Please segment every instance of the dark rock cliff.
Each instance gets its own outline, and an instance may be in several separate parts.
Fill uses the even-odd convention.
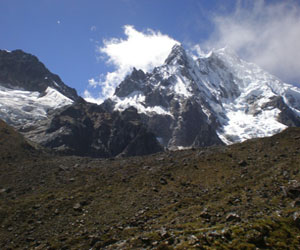
[[[8,52],[4,50],[0,50],[0,85],[10,88],[27,90],[30,91],[37,91],[42,94],[49,86],[57,90],[64,95],[73,100],[77,100],[79,98],[77,94],[75,89],[71,88],[64,84],[58,75],[52,73],[46,68],[44,64],[39,61],[38,58],[30,54],[26,53],[21,50],[15,50],[11,52]]]
[[[72,105],[55,111],[50,115],[48,120],[41,121],[37,124],[35,129],[25,132],[26,137],[42,145],[53,149],[63,154],[97,157],[105,158],[119,156],[131,156],[152,154],[163,150],[153,133],[149,132],[147,128],[142,123],[140,117],[137,113],[136,109],[130,108],[122,112],[114,112],[110,113],[106,111],[99,105],[88,103],[82,99]]]

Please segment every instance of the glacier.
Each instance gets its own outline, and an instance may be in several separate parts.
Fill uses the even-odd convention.
[[[60,108],[64,106],[69,105],[73,103],[73,101],[56,90],[50,87],[49,87],[42,93],[35,91],[30,91],[14,89],[3,87],[0,82],[0,117],[7,122],[17,128],[21,130],[25,130],[39,120],[46,119],[48,112],[54,109]]]
[[[146,73],[136,69],[118,86],[114,95],[109,99],[113,104],[114,110],[122,111],[131,106],[136,108],[138,112],[147,116],[146,122],[152,121],[154,116],[167,116],[171,119],[178,119],[171,125],[174,130],[180,130],[185,125],[181,124],[184,119],[182,113],[188,100],[198,106],[205,115],[207,124],[214,127],[219,138],[226,144],[230,144],[243,141],[252,138],[270,136],[284,130],[290,123],[278,118],[288,110],[289,114],[296,117],[296,122],[300,122],[300,88],[283,82],[279,79],[265,71],[258,66],[240,59],[229,47],[215,50],[197,57],[189,53],[180,45],[175,45],[170,54],[163,65],[154,68],[152,72]],[[156,136],[163,139],[163,136],[156,130]],[[164,144],[170,147],[170,141]]]

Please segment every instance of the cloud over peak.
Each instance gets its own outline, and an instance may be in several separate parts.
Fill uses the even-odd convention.
[[[100,103],[106,98],[113,94],[116,87],[124,78],[128,74],[132,71],[133,67],[140,69],[146,72],[151,70],[155,67],[161,65],[170,53],[172,48],[175,44],[179,44],[179,42],[160,32],[149,29],[143,32],[137,31],[132,25],[124,25],[124,34],[126,35],[126,39],[117,38],[113,38],[103,41],[103,46],[97,47],[97,52],[104,58],[109,65],[113,66],[114,70],[113,72],[109,72],[97,82],[95,79],[90,79],[89,83],[91,87],[100,86],[102,92],[97,102]],[[84,97],[88,99],[92,98],[91,94],[87,91],[85,91]]]
[[[236,6],[234,12],[227,15],[216,15],[213,19],[215,29],[210,38],[206,43],[206,47],[220,47],[229,46],[241,56],[247,60],[255,63],[259,65],[270,72],[286,81],[292,82],[300,80],[300,61],[296,58],[300,58],[300,7],[298,3],[292,0],[280,1],[271,3],[267,1],[259,0],[255,1],[239,1]]]

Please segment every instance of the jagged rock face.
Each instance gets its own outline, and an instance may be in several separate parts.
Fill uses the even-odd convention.
[[[70,106],[62,108],[50,115],[48,120],[43,120],[36,124],[36,128],[25,133],[26,137],[46,147],[54,149],[60,153],[83,156],[100,157],[129,156],[142,155],[154,153],[161,151],[162,149],[155,137],[142,123],[139,116],[134,108],[130,108],[120,113],[118,112],[108,113],[100,105],[90,104],[82,100]]]
[[[30,54],[26,53],[21,50],[15,50],[11,52],[8,52],[4,50],[0,50],[0,85],[8,88],[19,89],[30,91],[35,91],[40,92],[42,95],[46,89],[50,87],[56,90],[74,101],[78,99],[78,96],[75,89],[69,87],[63,83],[59,76],[52,73],[38,60],[38,58]]]
[[[271,109],[276,108],[280,110],[281,111],[278,116],[278,121],[287,126],[292,127],[300,127],[300,117],[296,116],[295,114],[284,101],[282,97],[280,96],[274,96],[272,97],[271,97],[269,102],[263,104],[262,107],[263,110]]]
[[[288,126],[299,126],[300,108],[300,89],[296,87],[282,82],[275,77],[262,70],[258,66],[243,61],[228,49],[218,50],[196,59],[187,53],[182,46],[176,44],[162,66],[154,68],[152,72],[148,73],[135,69],[117,88],[114,95],[103,104],[108,110],[123,110],[131,106],[136,107],[146,125],[157,137],[162,145],[169,148],[197,146],[208,146],[218,144],[239,142],[251,138],[269,136],[279,132]]]
[[[139,91],[141,90],[140,86],[142,85],[141,83],[145,80],[146,76],[146,74],[141,70],[136,70],[134,67],[132,74],[124,80],[124,84],[126,85],[126,88],[118,87],[116,88],[115,92],[117,96],[121,97],[125,97],[135,91]]]
[[[172,138],[170,142],[171,145],[179,145],[184,147],[195,146],[197,147],[202,146],[208,146],[222,144],[221,140],[218,137],[215,131],[211,125],[207,121],[206,116],[198,105],[190,100],[187,100],[183,105],[183,110],[181,113],[181,118],[177,124],[177,126],[173,133]]]

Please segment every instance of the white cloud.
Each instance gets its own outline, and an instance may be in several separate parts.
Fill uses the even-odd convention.
[[[260,0],[254,1],[239,1],[234,12],[227,16],[221,15],[216,15],[213,20],[216,29],[207,43],[205,47],[220,47],[229,46],[245,59],[249,61],[254,62],[270,72],[288,82],[300,82],[300,17],[300,7],[294,0],[287,0],[271,4],[266,1]]]
[[[87,90],[85,90],[83,94],[84,99],[88,102],[100,104],[103,102],[102,98],[100,96],[96,97],[95,97]]]
[[[98,103],[108,97],[113,95],[114,91],[117,86],[125,77],[128,74],[132,71],[133,67],[147,72],[151,70],[155,67],[161,65],[170,53],[172,48],[175,44],[179,44],[179,42],[160,32],[148,29],[144,32],[137,31],[133,26],[127,25],[124,28],[124,32],[126,36],[126,39],[117,38],[113,38],[103,41],[103,46],[96,49],[102,56],[105,55],[106,61],[109,65],[111,65],[116,69],[112,72],[108,72],[103,79],[96,83],[95,79],[90,79],[89,84],[94,87],[98,84],[101,88],[101,94],[97,101]],[[84,93],[84,99],[91,99],[90,93]]]
[[[94,87],[95,88],[98,84],[98,82],[93,78],[88,80],[89,86]]]

